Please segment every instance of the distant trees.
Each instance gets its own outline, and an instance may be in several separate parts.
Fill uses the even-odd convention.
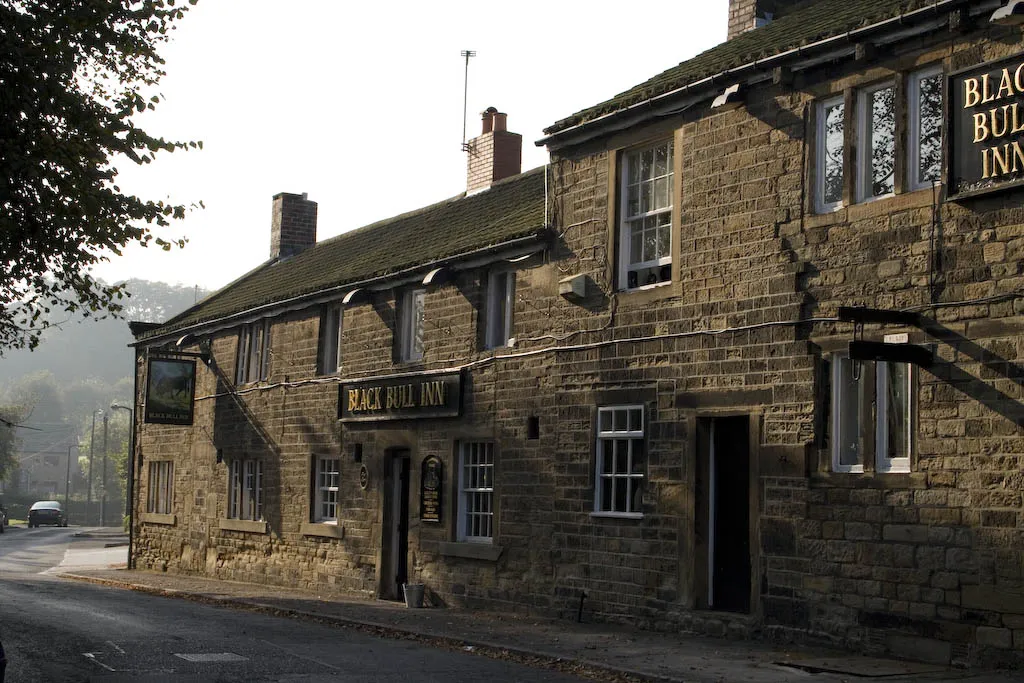
[[[0,480],[5,480],[16,465],[15,454],[18,443],[15,427],[20,421],[22,416],[20,410],[14,406],[0,406]]]
[[[11,475],[17,468],[14,455],[42,451],[63,450],[76,444],[83,463],[87,459],[91,444],[92,414],[99,409],[107,411],[112,402],[131,407],[133,387],[133,351],[127,345],[133,340],[124,320],[90,319],[51,326],[45,331],[41,345],[33,352],[23,349],[10,350],[0,366],[0,480],[13,481]],[[141,280],[131,280],[122,284],[134,294],[123,312],[129,319],[162,322],[192,305],[197,299],[208,295],[208,290]],[[124,470],[129,432],[126,411],[117,411],[109,416],[108,440],[110,485],[113,490],[115,473]],[[101,417],[96,427],[95,453],[99,456],[102,445],[102,421]],[[81,490],[73,470],[74,490]]]
[[[112,384],[132,374],[133,352],[128,346],[133,340],[125,320],[112,318],[67,321],[63,313],[55,311],[48,315],[50,326],[42,333],[40,345],[32,352],[25,349],[8,349],[0,366],[0,387],[14,385],[25,375],[45,371],[51,372],[64,393],[75,392],[87,394],[91,383]],[[131,294],[131,298],[125,301],[120,315],[129,320],[162,322],[191,306],[199,298],[205,297],[209,291],[193,287],[131,279],[119,285]],[[131,384],[121,395],[130,400]],[[101,402],[93,407],[103,407]]]
[[[9,349],[37,347],[41,332],[53,322],[47,314],[53,309],[88,318],[120,310],[125,287],[102,283],[88,274],[87,268],[133,242],[169,249],[173,245],[150,231],[184,215],[186,207],[125,194],[117,185],[117,163],[148,164],[157,152],[196,147],[199,143],[170,141],[150,135],[133,123],[133,114],[154,108],[161,98],[148,92],[164,74],[158,49],[187,10],[174,0],[0,0],[0,355]]]

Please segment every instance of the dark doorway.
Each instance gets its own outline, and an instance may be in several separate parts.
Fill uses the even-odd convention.
[[[696,559],[696,573],[697,605],[707,609],[748,613],[751,604],[750,501],[750,422],[748,416],[698,418],[697,431],[697,473],[695,485]]]
[[[380,596],[385,599],[402,600],[402,585],[408,581],[408,548],[410,469],[410,455],[408,449],[396,449],[390,452],[387,476],[384,488],[384,519],[382,545],[382,567]]]

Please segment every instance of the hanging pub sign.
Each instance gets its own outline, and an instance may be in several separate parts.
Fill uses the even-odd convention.
[[[432,455],[425,458],[421,467],[420,520],[428,522],[441,522],[442,505],[443,463],[437,456]]]
[[[351,422],[459,416],[461,412],[462,373],[431,374],[423,373],[364,380],[344,383],[339,386],[339,398],[338,417],[342,422]]]
[[[196,365],[195,360],[174,358],[158,358],[150,357],[148,364],[144,418],[145,423],[184,425],[192,425],[195,388]]]
[[[978,194],[1024,184],[1024,54],[970,68],[951,75],[949,89],[948,195],[953,198]]]

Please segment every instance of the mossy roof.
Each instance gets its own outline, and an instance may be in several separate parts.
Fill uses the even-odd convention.
[[[762,27],[748,31],[675,66],[612,98],[560,120],[544,130],[545,134],[551,135],[640,103],[717,74],[800,47],[934,4],[933,0],[807,0],[787,10],[784,15]]]
[[[494,184],[490,189],[468,196],[464,194],[418,210],[403,214],[327,239],[287,259],[267,262],[155,329],[139,330],[139,338],[150,338],[224,319],[278,303],[315,296],[318,292],[406,271],[534,235],[541,237],[544,226],[544,168],[538,168]]]

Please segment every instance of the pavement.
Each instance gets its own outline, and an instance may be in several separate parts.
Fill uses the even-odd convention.
[[[1020,671],[967,671],[920,663],[862,656],[850,652],[744,640],[717,638],[689,633],[656,633],[613,624],[586,623],[452,608],[409,608],[398,602],[363,599],[340,593],[316,592],[124,568],[123,564],[98,568],[68,567],[56,571],[62,577],[154,594],[332,624],[383,637],[416,640],[433,646],[522,662],[600,680],[705,683],[756,683],[886,681],[961,681],[969,683],[1020,683],[1024,676]],[[79,535],[107,540],[108,548],[126,544],[127,538],[115,530],[90,530]]]

